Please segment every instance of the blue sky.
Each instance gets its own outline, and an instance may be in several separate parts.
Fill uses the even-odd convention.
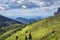
[[[23,17],[27,18],[31,18],[39,16],[44,17],[52,16],[54,12],[58,9],[59,6],[60,8],[60,0],[0,0],[0,15],[2,15],[6,16],[10,18]]]

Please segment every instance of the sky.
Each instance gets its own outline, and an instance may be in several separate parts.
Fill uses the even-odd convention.
[[[57,11],[57,10],[60,6],[60,0],[0,0],[0,15],[3,15],[10,18],[15,18],[19,17],[32,18],[40,16],[43,17],[48,17],[53,15],[53,13]]]

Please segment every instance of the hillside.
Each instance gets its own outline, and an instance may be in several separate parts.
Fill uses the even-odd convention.
[[[14,30],[11,32],[13,32],[23,28],[25,25],[20,22],[13,20],[4,16],[0,15],[0,36],[7,32],[11,30]],[[12,34],[13,34],[14,33],[12,33]]]
[[[9,31],[9,30],[13,30],[19,28],[17,29],[21,29],[26,25],[22,24],[15,24],[13,25],[12,25],[5,27],[0,28],[0,35],[4,35],[2,34]]]
[[[0,40],[4,40],[18,31],[21,31],[22,29],[23,28],[27,25],[21,24],[16,24],[6,27],[2,27],[0,30]]]
[[[6,39],[4,40],[27,40],[26,37],[27,36],[28,38],[30,33],[32,34],[30,35],[32,39],[33,40],[60,40],[60,15],[56,15],[56,16],[49,17],[42,20],[36,22],[32,24],[27,26],[20,31],[18,31],[14,34]]]
[[[22,24],[22,23],[11,19],[4,16],[0,15],[0,27],[4,27],[9,26],[15,24]]]

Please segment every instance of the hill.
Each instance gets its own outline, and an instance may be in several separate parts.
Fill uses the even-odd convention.
[[[18,31],[14,34],[12,36],[9,36],[7,39],[4,39],[4,40],[26,40],[29,39],[30,36],[30,40],[32,38],[32,40],[60,40],[60,15],[53,16],[44,19],[46,19],[41,20],[34,23],[33,23],[25,27],[25,28],[22,29],[21,31]],[[25,37],[28,37],[28,38]],[[31,34],[29,35],[29,34]],[[2,40],[3,40],[3,39]]]
[[[4,27],[9,26],[15,24],[22,24],[22,23],[11,19],[4,16],[0,15],[0,27]]]
[[[21,31],[22,29],[23,28],[27,25],[25,24],[26,25],[22,24],[16,24],[6,27],[2,27],[0,30],[0,40],[5,40],[5,38],[7,38],[12,35],[18,31]]]
[[[23,25],[22,23],[11,19],[4,16],[0,15],[0,36],[7,32],[11,30],[14,30],[11,32],[18,30],[18,29],[22,29],[24,27],[24,23]]]

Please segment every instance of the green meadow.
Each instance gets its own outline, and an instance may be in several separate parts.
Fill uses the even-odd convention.
[[[0,36],[0,40],[31,40],[29,39],[33,40],[60,40],[60,15],[55,15],[57,16],[53,16],[40,20],[35,22],[25,26],[26,27],[22,26],[24,27],[18,30],[17,29],[21,27],[18,26],[17,28],[14,26],[12,31],[11,29],[13,28],[9,29],[9,31],[6,32],[1,35]],[[8,29],[7,28],[7,30],[8,30]],[[17,31],[16,32],[16,30],[17,30]],[[29,34],[30,34],[30,35],[29,36]],[[27,38],[26,39],[26,37],[27,37]],[[29,37],[30,37],[31,38],[29,38]]]

